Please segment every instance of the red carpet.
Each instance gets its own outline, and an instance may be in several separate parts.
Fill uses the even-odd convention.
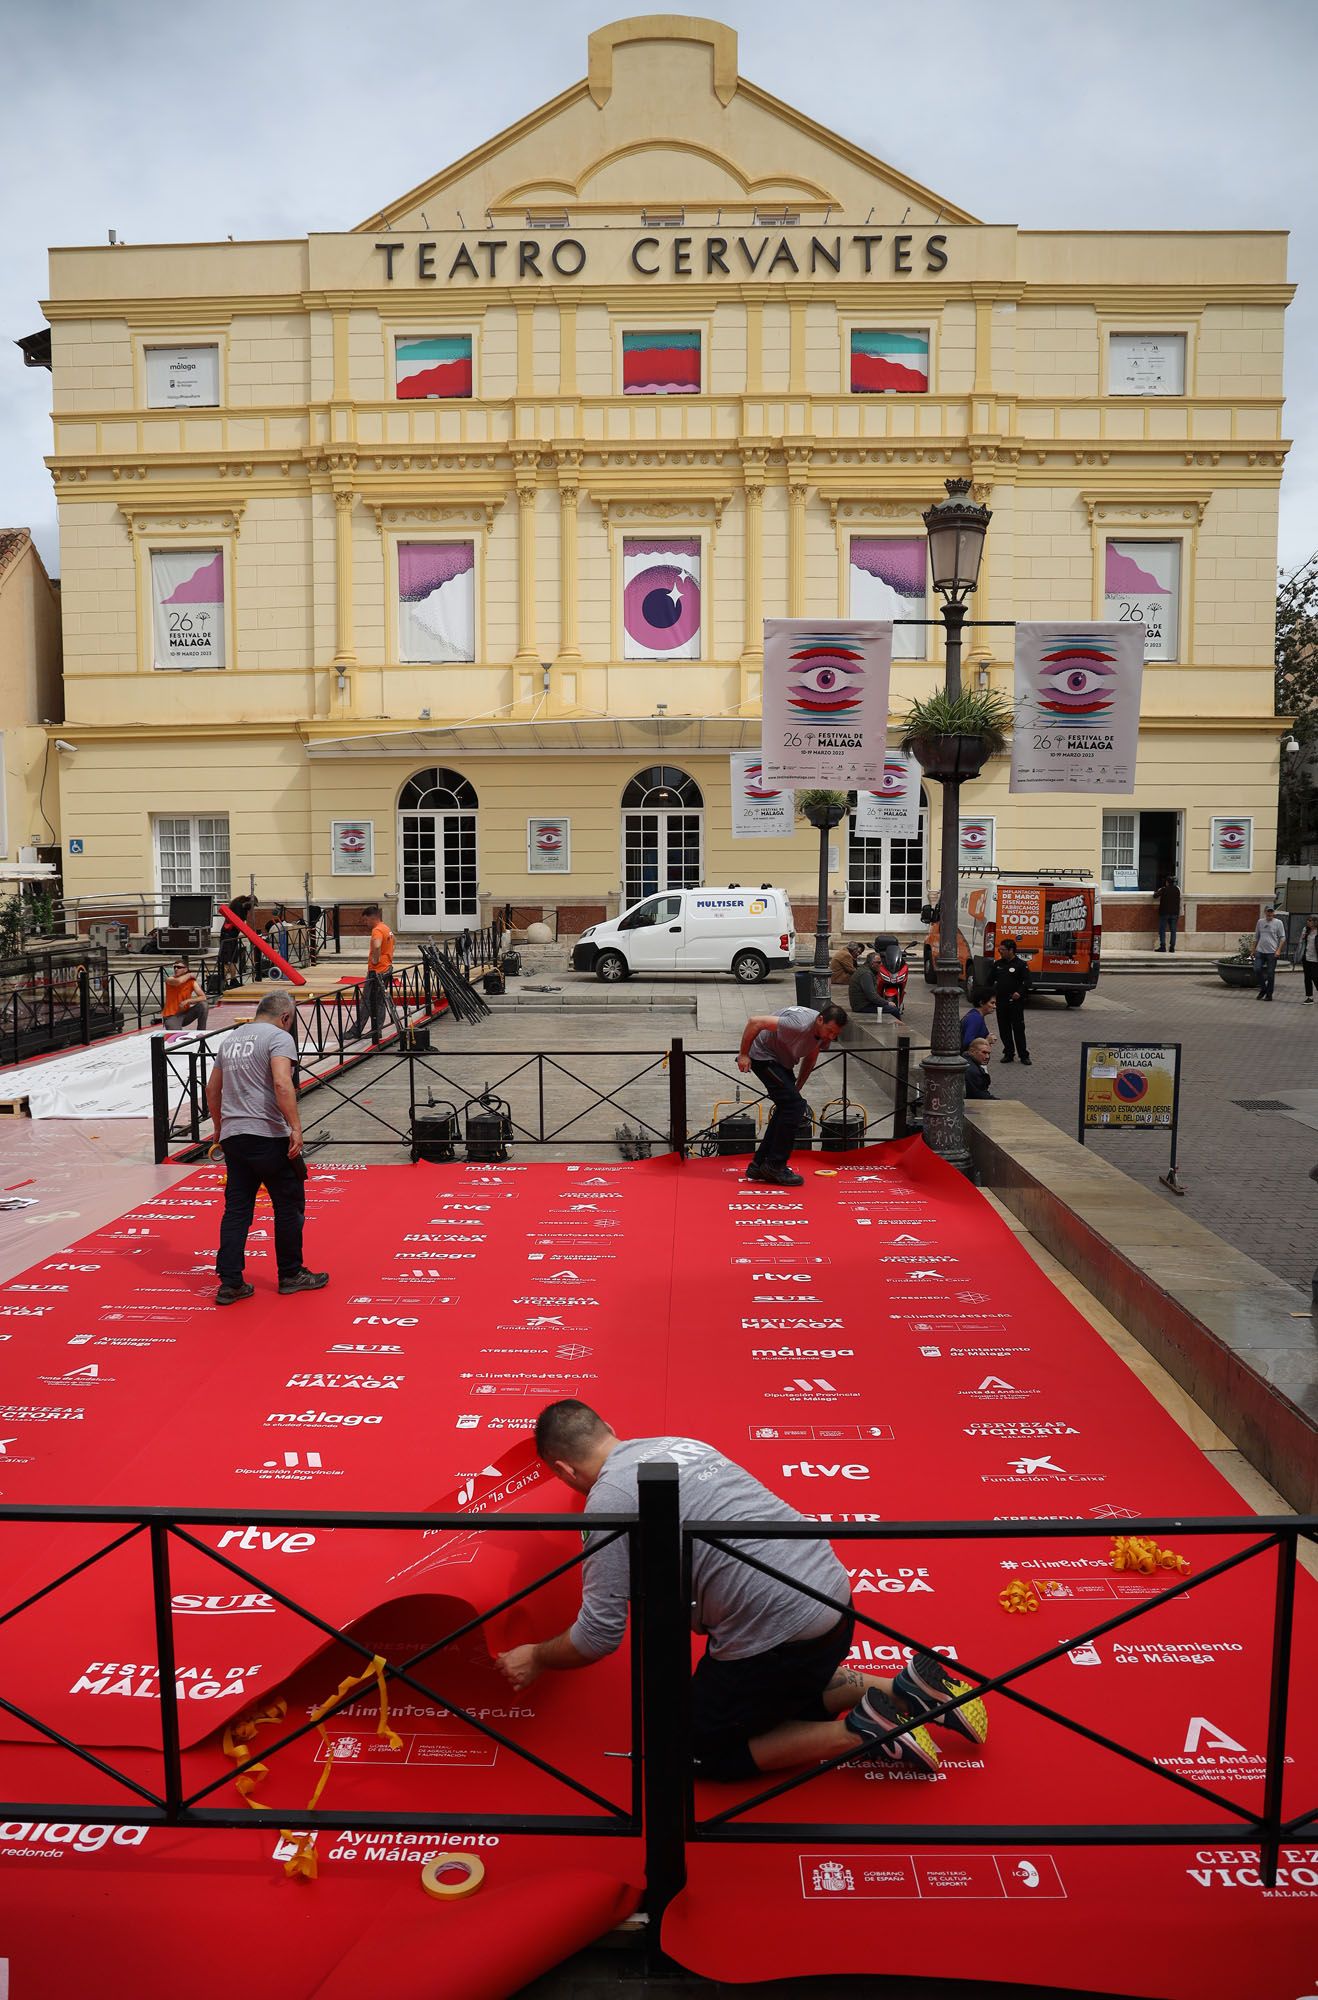
[[[223,1313],[210,1307],[218,1178],[209,1170],[0,1290],[3,1501],[325,1508],[566,1508],[570,1496],[534,1476],[525,1435],[543,1401],[574,1392],[598,1403],[622,1434],[682,1432],[715,1440],[803,1510],[836,1519],[1093,1517],[1105,1526],[1093,1543],[843,1544],[860,1609],[907,1635],[999,1672],[1165,1584],[1111,1572],[1106,1534],[1130,1515],[1238,1513],[1239,1501],[976,1197],[914,1142],[857,1158],[809,1156],[806,1187],[785,1199],[742,1185],[736,1164],[318,1170],[312,1180],[307,1254],[335,1273],[325,1295],[278,1300],[268,1239],[252,1243],[256,1300]],[[894,1822],[917,1830],[901,1849],[698,1848],[663,1941],[685,1965],[731,1981],[809,1972],[983,1977],[1177,2000],[1287,2000],[1313,1992],[1318,1846],[1290,1850],[1278,1892],[1263,1892],[1229,1815],[998,1697],[986,1752],[947,1748],[936,1778],[846,1769],[777,1802],[781,1818]],[[278,1757],[260,1794],[272,1819],[250,1833],[92,1832],[12,1820],[0,1826],[0,1895],[12,1993],[64,1998],[130,1982],[136,2000],[250,1994],[506,1995],[631,1907],[642,1864],[627,1842],[491,1840],[485,1886],[464,1903],[439,1906],[416,1891],[422,1837],[340,1835],[335,1810],[584,1811],[562,1785],[396,1683],[390,1701],[403,1752],[387,1749],[366,1696],[335,1721],[318,1884],[288,1883],[272,1860],[280,1809],[305,1806],[325,1752],[315,1733]],[[429,1537],[252,1529],[224,1547],[252,1582],[180,1548],[171,1576],[188,1782],[227,1778],[218,1736],[243,1707],[281,1690],[295,1723],[357,1663],[266,1594],[271,1585],[397,1662],[573,1550],[577,1537]],[[1274,1558],[1265,1557],[1029,1676],[1023,1691],[1253,1808],[1261,1804]],[[159,1784],[150,1601],[140,1540],[0,1628],[0,1693],[145,1783]],[[511,1696],[476,1633],[427,1670],[449,1698],[621,1804],[628,1783],[627,1688],[620,1661]],[[919,1828],[1009,1821],[1221,1821],[1210,1850],[921,1849]],[[2,1794],[119,1802],[123,1790],[6,1720]],[[14,1603],[113,1537],[113,1530],[5,1529],[4,1603]],[[495,1646],[563,1628],[576,1601],[570,1578],[495,1622]],[[1287,1812],[1311,1806],[1294,1774],[1314,1768],[1310,1706],[1295,1705]],[[1005,1617],[996,1594],[1016,1574],[1051,1586],[1037,1616]],[[1311,1658],[1314,1594],[1302,1576],[1295,1657]],[[1169,1538],[1200,1569],[1238,1544]],[[868,1633],[859,1651],[891,1672],[901,1640]],[[218,1901],[241,1961],[205,1943]],[[928,1922],[929,1901],[959,1906],[953,1921]]]

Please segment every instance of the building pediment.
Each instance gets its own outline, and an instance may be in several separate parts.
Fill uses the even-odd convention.
[[[737,74],[735,31],[715,21],[660,15],[631,18],[600,29],[590,37],[586,78],[361,223],[360,231],[435,231],[484,225],[500,228],[555,221],[633,227],[647,215],[668,215],[689,224],[753,223],[758,216],[787,215],[808,226],[829,218],[881,226],[974,222],[965,211]]]

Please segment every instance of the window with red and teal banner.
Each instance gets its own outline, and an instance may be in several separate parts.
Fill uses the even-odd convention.
[[[398,399],[469,399],[473,392],[472,363],[472,335],[462,334],[441,336],[399,336],[396,340],[396,394]]]
[[[853,393],[926,393],[929,386],[929,335],[927,331],[854,329],[850,337],[850,388]]]
[[[697,331],[624,331],[622,339],[623,393],[640,395],[699,394],[701,389],[701,334]]]

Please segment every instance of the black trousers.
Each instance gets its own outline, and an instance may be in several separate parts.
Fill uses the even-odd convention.
[[[294,1276],[301,1270],[305,1203],[305,1170],[301,1162],[288,1159],[288,1139],[241,1134],[221,1140],[227,1175],[225,1207],[221,1224],[217,1268],[221,1283],[236,1286],[243,1281],[246,1239],[252,1222],[257,1193],[262,1184],[267,1188],[273,1207],[277,1270],[281,1280]]]
[[[753,1163],[760,1168],[778,1170],[786,1165],[803,1123],[806,1108],[805,1101],[797,1086],[794,1071],[775,1060],[753,1060],[752,1069],[773,1102],[774,1109],[765,1132],[756,1150]]]
[[[733,1660],[721,1660],[707,1650],[698,1663],[692,1679],[691,1698],[692,1755],[698,1774],[706,1778],[727,1781],[755,1777],[757,1769],[749,1749],[749,1741],[788,1721],[827,1721],[830,1715],[821,1695],[850,1651],[855,1621],[850,1609],[822,1636],[780,1645],[764,1653]]]
[[[1025,1031],[1025,1007],[1023,998],[1019,996],[1001,996],[998,1003],[997,1016],[1001,1030],[1004,1060],[1016,1055],[1024,1059],[1028,1054]]]
[[[1305,992],[1304,996],[1307,1000],[1313,993],[1318,992],[1318,961],[1306,960],[1301,961],[1301,968],[1303,973]]]

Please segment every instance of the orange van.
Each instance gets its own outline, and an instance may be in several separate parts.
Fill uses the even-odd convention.
[[[992,868],[963,868],[959,877],[960,902],[957,945],[963,983],[969,998],[982,998],[991,988],[991,969],[1001,937],[1014,937],[1031,973],[1032,991],[1063,994],[1068,1005],[1077,1008],[1098,983],[1101,945],[1101,897],[1099,885],[1087,871],[1008,872]],[[939,908],[934,904],[921,912],[930,927],[923,945],[923,977],[930,986],[936,983],[935,963],[939,947]]]

